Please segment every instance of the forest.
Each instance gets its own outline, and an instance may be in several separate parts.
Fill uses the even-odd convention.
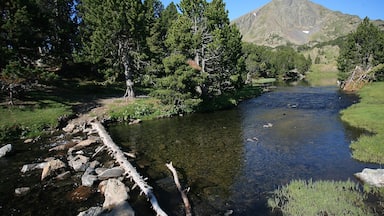
[[[310,55],[304,55],[301,51],[312,48],[307,46],[297,46],[290,44],[273,48],[242,42],[242,37],[236,26],[231,25],[224,1],[184,0],[177,5],[172,3],[165,7],[159,0],[139,0],[119,1],[84,0],[80,1],[64,0],[51,1],[43,0],[5,0],[0,3],[1,16],[0,27],[0,98],[3,111],[18,102],[22,102],[31,97],[42,101],[42,96],[48,92],[53,91],[60,95],[57,87],[74,90],[69,94],[72,101],[74,97],[90,96],[101,89],[129,98],[145,95],[158,100],[167,115],[176,115],[200,111],[210,111],[235,105],[243,98],[260,94],[258,89],[248,91],[256,79],[263,78],[276,78],[280,80],[295,80],[304,78],[313,63],[318,64],[319,58],[311,59]],[[361,74],[357,78],[349,79],[355,81],[363,77],[364,82],[383,79],[383,32],[366,18],[355,31],[344,38],[329,42],[341,48],[338,60],[339,78],[344,83],[351,74]],[[53,101],[58,116],[68,113],[67,104],[56,106],[56,102],[64,99],[60,98]],[[359,64],[364,71],[369,71],[368,76],[363,73],[352,73]],[[76,88],[86,82],[93,84],[83,89]],[[144,108],[138,113],[147,113],[148,109]],[[13,127],[10,122],[5,128]],[[76,87],[71,83],[76,80]],[[316,44],[322,46],[327,44]]]
[[[223,0],[217,0],[209,2],[201,0],[197,1],[183,0],[177,6],[172,3],[166,7],[158,0],[103,1],[93,0],[74,1],[70,0],[51,1],[35,0],[27,1],[3,1],[0,7],[3,15],[1,21],[1,57],[0,61],[2,98],[12,104],[16,96],[33,88],[37,84],[54,85],[57,80],[76,77],[86,80],[96,80],[104,85],[120,83],[124,83],[126,89],[123,97],[134,97],[140,89],[146,89],[145,93],[160,99],[162,103],[173,106],[174,113],[192,112],[202,102],[211,100],[227,93],[231,93],[243,87],[249,77],[276,77],[295,78],[299,74],[304,74],[312,62],[288,46],[274,49],[247,44],[242,45],[240,32],[231,24]]]

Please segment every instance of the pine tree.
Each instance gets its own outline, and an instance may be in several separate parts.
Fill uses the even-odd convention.
[[[108,79],[114,79],[123,72],[127,89],[123,97],[134,97],[134,73],[139,71],[142,66],[142,60],[145,49],[145,18],[142,1],[138,0],[83,0],[80,6],[80,16],[83,22],[82,27],[83,38],[82,42],[84,47],[81,55],[86,59],[93,63],[101,64]]]

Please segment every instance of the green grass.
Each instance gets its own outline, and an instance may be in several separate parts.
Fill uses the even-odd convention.
[[[109,105],[108,110],[108,115],[113,119],[120,121],[127,121],[131,119],[137,119],[148,120],[155,119],[160,117],[173,115],[172,114],[169,106],[165,106],[161,104],[161,102],[157,99],[149,97],[150,98],[137,98],[131,101],[126,101],[123,99],[119,100],[114,103]]]
[[[384,136],[384,126],[383,122],[384,118],[384,82],[376,82],[378,83],[373,83],[366,86],[358,92],[359,96],[361,97],[361,101],[358,103],[341,112],[343,120],[355,127],[362,128],[374,134],[372,135],[365,135],[361,137],[356,141],[351,144],[352,154],[353,158],[361,161],[382,164],[384,164],[384,142],[383,144]]]
[[[287,185],[275,191],[272,197],[268,201],[268,205],[275,211],[281,211],[285,215],[306,216],[329,215],[359,215],[364,216],[373,215],[364,204],[364,196],[359,190],[359,188],[357,184],[350,181],[340,182],[342,181],[315,181],[293,180]]]
[[[52,101],[45,101],[44,106],[37,105],[25,107],[22,106],[18,107],[1,107],[0,110],[0,140],[11,140],[17,138],[21,135],[27,137],[34,137],[39,136],[43,134],[49,129],[54,128],[58,126],[58,120],[60,116],[68,115],[71,114],[71,110],[69,106]]]

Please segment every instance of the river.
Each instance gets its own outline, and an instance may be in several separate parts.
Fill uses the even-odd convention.
[[[363,132],[345,125],[340,119],[339,111],[358,101],[355,95],[342,93],[335,87],[318,87],[297,86],[293,87],[280,87],[275,91],[264,94],[257,98],[245,101],[236,109],[204,114],[195,114],[177,118],[148,121],[135,126],[121,125],[110,126],[109,130],[114,140],[127,151],[137,152],[137,165],[152,181],[166,211],[174,215],[182,215],[181,202],[172,181],[170,172],[165,168],[165,163],[171,161],[180,173],[181,181],[190,188],[189,194],[195,215],[221,215],[228,213],[235,215],[268,215],[269,211],[266,205],[266,200],[272,191],[294,179],[333,180],[341,180],[354,179],[353,174],[372,164],[361,163],[351,159],[349,144]],[[143,204],[138,202],[134,204],[146,215]]]
[[[183,215],[183,206],[170,172],[166,168],[165,163],[172,161],[177,170],[182,184],[190,189],[188,196],[191,202],[194,215],[200,216],[211,215],[270,215],[266,202],[272,191],[294,179],[314,179],[341,180],[354,179],[353,174],[360,171],[365,167],[377,168],[377,165],[361,163],[351,159],[349,144],[363,132],[347,126],[340,120],[339,111],[358,101],[357,96],[342,93],[335,87],[318,87],[296,86],[294,87],[282,87],[253,99],[242,102],[236,109],[149,121],[136,125],[115,124],[110,126],[109,130],[115,142],[128,152],[135,152],[137,156],[133,161],[139,172],[148,178],[149,184],[153,186],[161,206],[170,215]],[[13,155],[0,159],[0,215],[74,215],[81,210],[100,205],[104,198],[97,192],[85,202],[68,202],[68,193],[78,186],[81,173],[77,173],[68,181],[59,182],[52,180],[40,183],[41,170],[24,174],[20,174],[20,168],[25,164],[42,161],[53,153],[48,153],[52,140],[42,139],[36,143],[30,144],[16,143]],[[130,202],[138,215],[154,215],[146,199],[136,189],[130,192]],[[28,195],[19,197],[14,195],[15,188],[27,186],[32,188]]]

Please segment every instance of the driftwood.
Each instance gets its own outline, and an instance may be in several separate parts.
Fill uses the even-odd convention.
[[[99,121],[91,123],[93,129],[95,129],[98,133],[105,146],[107,147],[116,161],[124,170],[126,175],[140,188],[141,192],[145,194],[151,203],[153,208],[157,215],[163,216],[167,215],[161,208],[152,190],[152,187],[147,184],[143,178],[130,163],[125,156],[123,151],[114,143],[112,139],[101,124]]]
[[[185,192],[182,188],[180,184],[176,169],[173,167],[172,162],[166,164],[167,168],[172,172],[176,186],[181,195],[185,207],[186,215],[186,216],[190,216],[192,215],[191,210],[191,206],[189,202],[188,198]]]

